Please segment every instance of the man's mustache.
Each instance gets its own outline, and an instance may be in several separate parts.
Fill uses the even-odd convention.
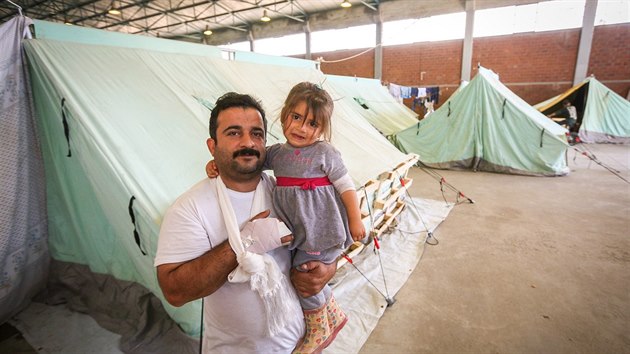
[[[260,156],[260,152],[254,149],[248,148],[244,148],[233,153],[233,158],[235,158],[239,156],[255,156],[259,158]]]

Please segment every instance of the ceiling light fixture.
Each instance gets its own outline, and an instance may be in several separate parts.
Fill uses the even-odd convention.
[[[209,28],[207,24],[206,27],[204,31],[203,32],[204,35],[209,36],[213,33]]]
[[[267,12],[265,9],[263,12],[263,15],[260,20],[263,22],[268,22],[272,20],[267,16]]]
[[[108,11],[109,14],[114,15],[120,15],[121,13],[121,12],[115,5],[115,1],[112,1],[112,4],[109,10]]]
[[[352,6],[352,4],[347,0],[343,0],[343,2],[339,5],[344,8],[348,8]]]

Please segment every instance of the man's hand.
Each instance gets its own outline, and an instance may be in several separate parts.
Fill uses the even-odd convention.
[[[279,247],[292,241],[293,237],[288,229],[282,222],[275,218],[267,218],[270,214],[270,210],[266,210],[254,216],[249,222],[247,222],[241,231],[241,239],[246,250],[253,253],[263,254]]]
[[[337,263],[325,264],[318,261],[309,261],[299,266],[300,270],[293,268],[291,270],[291,280],[300,297],[308,297],[319,293],[335,274],[337,267]]]

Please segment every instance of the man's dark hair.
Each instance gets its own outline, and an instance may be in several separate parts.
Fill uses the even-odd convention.
[[[218,116],[220,112],[233,107],[249,108],[253,108],[259,111],[262,117],[265,133],[266,135],[267,127],[267,120],[261,102],[246,94],[239,94],[235,92],[228,92],[217,99],[215,107],[212,109],[209,124],[209,133],[211,138],[216,142],[217,140],[217,134]]]

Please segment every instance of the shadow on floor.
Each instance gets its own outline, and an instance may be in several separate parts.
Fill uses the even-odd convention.
[[[21,353],[26,354],[37,353],[37,351],[27,342],[19,331],[14,327],[8,323],[3,323],[5,324],[0,325],[0,353]]]

